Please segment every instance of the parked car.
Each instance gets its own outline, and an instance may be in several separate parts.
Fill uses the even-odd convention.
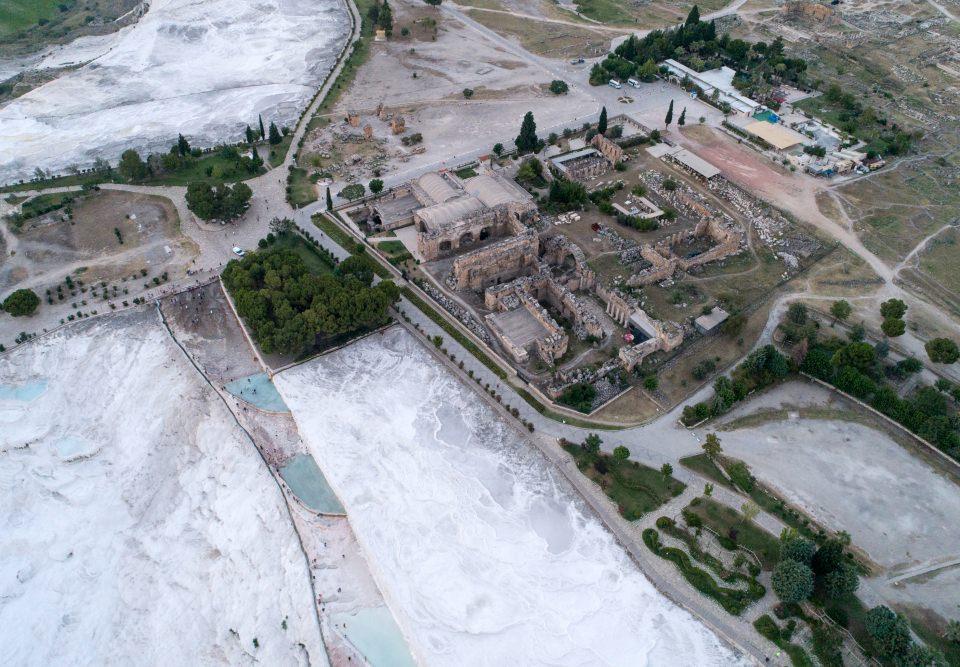
[[[245,256],[245,251],[241,248],[236,246],[232,248],[232,252],[236,255],[241,258]]]
[[[619,81],[615,79],[611,79],[608,83],[609,86],[615,89],[622,89],[622,85]]]

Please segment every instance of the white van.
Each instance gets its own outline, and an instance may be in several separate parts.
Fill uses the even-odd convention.
[[[613,88],[618,89],[622,89],[622,84],[618,81],[615,79],[611,79],[608,85]]]
[[[635,88],[640,88],[641,86],[640,82],[632,78],[628,79],[627,84]]]

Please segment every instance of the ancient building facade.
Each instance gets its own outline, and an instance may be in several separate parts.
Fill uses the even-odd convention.
[[[602,154],[611,165],[614,165],[622,160],[623,154],[623,149],[615,143],[609,140],[601,134],[597,134],[591,140],[591,145]]]
[[[418,232],[418,252],[428,261],[452,254],[485,239],[520,234],[526,227],[525,223],[536,215],[537,209],[532,197],[523,189],[497,174],[483,174],[467,179],[460,179],[454,173],[428,173],[410,184],[412,194],[424,206],[412,215]]]
[[[672,322],[663,322],[652,318],[640,308],[635,300],[616,289],[607,289],[599,287],[596,294],[606,303],[606,312],[622,326],[642,331],[647,338],[635,344],[621,347],[617,356],[625,369],[631,371],[652,353],[659,351],[671,351],[683,342],[683,331],[681,326]]]
[[[743,234],[734,223],[714,217],[702,219],[693,230],[684,230],[666,237],[653,246],[646,244],[641,248],[641,255],[651,266],[629,278],[626,283],[631,286],[641,286],[661,281],[673,275],[678,269],[683,271],[731,256],[740,252],[743,241]],[[673,250],[676,245],[695,238],[710,238],[716,243],[706,251],[691,257],[678,257]]]
[[[491,285],[510,280],[526,272],[536,270],[538,263],[538,238],[533,230],[526,229],[518,235],[455,258],[451,273],[453,286],[458,290],[481,290]]]

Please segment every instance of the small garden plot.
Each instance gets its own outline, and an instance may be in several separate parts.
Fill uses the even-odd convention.
[[[684,511],[684,518],[687,524],[693,528],[705,526],[719,536],[720,544],[728,549],[735,550],[739,547],[744,547],[757,556],[764,570],[772,570],[779,560],[780,544],[777,538],[758,526],[746,516],[727,506],[709,498],[698,497],[694,499]]]
[[[581,472],[601,487],[611,500],[617,503],[619,511],[624,518],[633,521],[658,508],[684,491],[685,485],[671,476],[672,470],[658,471],[633,461],[599,452],[599,438],[591,435],[582,445],[568,442],[562,443],[563,449],[572,456]]]

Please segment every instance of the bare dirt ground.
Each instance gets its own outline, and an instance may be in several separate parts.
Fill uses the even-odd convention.
[[[482,145],[488,152],[497,141],[511,146],[525,112],[534,111],[540,133],[575,123],[578,116],[592,115],[600,111],[595,102],[572,87],[568,95],[556,96],[544,89],[557,76],[535,61],[512,52],[508,44],[465,24],[445,12],[430,13],[437,26],[436,40],[399,39],[372,44],[370,60],[360,69],[351,88],[343,94],[330,115],[332,124],[308,134],[304,151],[308,163],[310,154],[332,154],[320,162],[326,167],[337,161],[331,150],[342,142],[332,140],[335,133],[360,133],[368,123],[384,157],[377,165],[393,182],[405,180],[404,175],[445,165],[453,166],[467,160]],[[406,121],[405,137],[420,132],[423,143],[405,148],[400,137],[392,134],[388,122],[374,116],[381,102],[389,116],[401,115]],[[394,6],[395,26],[413,25],[422,16],[422,5],[402,1]],[[340,170],[345,173],[344,182],[364,182],[373,176],[374,163],[370,157],[362,156],[359,163]],[[361,114],[358,128],[352,128],[341,121],[351,109]],[[474,97],[465,99],[463,89],[473,89]]]
[[[896,442],[888,433],[865,425],[844,399],[816,385],[791,381],[733,410],[721,423],[726,423],[767,410],[788,409],[788,419],[759,420],[749,427],[726,430],[719,435],[726,453],[746,461],[757,475],[832,530],[848,530],[855,545],[863,550],[884,569],[870,584],[875,593],[922,605],[946,618],[955,617],[960,581],[955,569],[960,565],[960,530],[953,518],[960,509],[960,499],[956,481]],[[814,419],[800,416],[800,408],[832,408],[846,419]]]

